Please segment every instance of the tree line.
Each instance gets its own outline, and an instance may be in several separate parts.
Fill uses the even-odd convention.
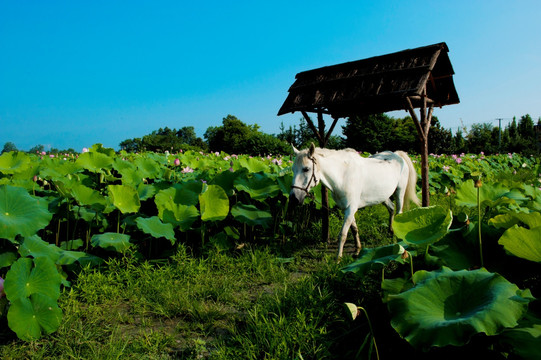
[[[157,152],[176,152],[190,150],[209,152],[223,151],[230,154],[269,155],[292,154],[291,144],[298,148],[305,148],[312,142],[317,144],[317,140],[304,119],[299,119],[299,123],[286,128],[282,122],[279,134],[265,134],[257,124],[249,125],[232,115],[227,115],[220,126],[210,126],[201,138],[197,136],[193,126],[186,126],[179,129],[161,128],[141,137],[123,140],[119,145],[121,149],[130,152],[152,151]],[[442,127],[437,117],[433,117],[429,133],[429,152],[439,154],[478,153],[482,152],[486,154],[515,152],[527,155],[540,155],[541,117],[535,125],[531,116],[527,114],[515,119],[502,129],[489,123],[473,124],[469,129],[464,127],[459,129],[453,134],[451,130]],[[419,152],[420,144],[415,126],[411,117],[397,118],[382,114],[377,114],[358,117],[349,117],[342,129],[342,136],[334,134],[330,137],[327,147],[335,149],[349,147],[360,151],[372,153],[384,150],[403,150],[413,154]],[[18,150],[13,143],[7,141],[2,152]],[[28,151],[32,153],[43,151],[43,145],[37,145]],[[76,152],[72,149],[63,150],[53,149],[57,152]]]

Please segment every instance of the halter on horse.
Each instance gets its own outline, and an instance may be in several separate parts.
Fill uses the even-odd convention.
[[[338,206],[344,211],[344,220],[339,238],[338,257],[341,258],[345,241],[350,227],[351,227],[356,241],[357,253],[361,251],[361,245],[355,218],[356,211],[361,208],[382,203],[387,207],[390,215],[390,228],[395,212],[395,205],[391,198],[396,199],[396,212],[401,213],[406,202],[420,203],[416,193],[416,187],[417,175],[411,161],[406,153],[400,151],[379,153],[367,158],[363,158],[355,151],[351,149],[340,150],[318,149],[312,144],[309,149],[300,151],[294,148],[296,156],[293,166],[294,177],[290,197],[291,205],[301,204],[312,188],[321,181],[332,193],[333,198]]]

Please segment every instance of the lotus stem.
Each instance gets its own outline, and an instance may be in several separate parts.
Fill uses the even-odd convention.
[[[380,359],[376,341],[372,325],[368,315],[367,310],[363,307],[359,306],[358,309],[363,311],[367,319],[367,320],[372,337],[372,341],[376,352],[376,356],[378,360]]]
[[[478,218],[478,233],[479,243],[480,259],[481,267],[484,267],[483,251],[482,246],[482,234],[481,217],[480,196],[480,182],[479,180],[479,185],[476,184],[477,190],[477,198]]]

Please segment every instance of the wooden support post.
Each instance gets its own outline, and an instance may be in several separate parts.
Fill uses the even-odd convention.
[[[329,242],[330,240],[329,212],[329,205],[328,190],[322,183],[321,187],[322,203],[322,242]],[[331,129],[326,137],[325,130],[325,123],[323,119],[323,115],[321,109],[318,113],[319,143],[320,148],[326,148],[327,139],[330,134]]]
[[[421,122],[416,115],[411,101],[409,97],[406,97],[406,102],[407,108],[413,120],[416,127],[421,144],[421,166],[422,186],[421,184],[422,192],[422,206],[425,207],[429,206],[430,202],[429,197],[429,175],[428,152],[428,136],[433,110],[433,105],[431,103],[427,113],[427,107],[426,88],[422,97],[422,106],[420,110]]]

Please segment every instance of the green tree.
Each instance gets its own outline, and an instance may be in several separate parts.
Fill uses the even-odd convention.
[[[16,146],[13,142],[6,142],[4,145],[3,149],[1,153],[3,153],[13,151],[18,151],[18,150]]]
[[[233,115],[229,115],[223,119],[222,126],[214,127],[209,127],[205,133],[204,136],[207,141],[210,151],[223,151],[230,154],[238,154],[261,155],[291,153],[290,145],[286,142],[274,136],[260,132],[257,124],[251,125],[247,125]]]
[[[393,141],[393,119],[385,114],[372,114],[374,115],[357,116],[347,118],[346,125],[342,127],[345,138],[345,146],[360,151],[364,151],[373,153],[385,150],[392,150],[391,146]]]

